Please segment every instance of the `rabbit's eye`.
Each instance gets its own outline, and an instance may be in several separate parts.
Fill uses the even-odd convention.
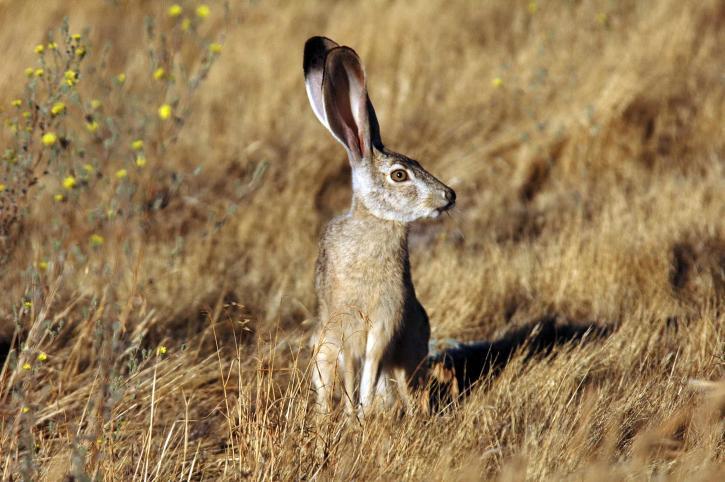
[[[402,182],[407,180],[408,176],[407,172],[403,169],[396,169],[390,175],[392,180],[396,182]]]

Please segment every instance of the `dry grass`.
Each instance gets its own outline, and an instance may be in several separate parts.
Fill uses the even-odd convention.
[[[621,479],[722,480],[725,475],[725,352],[725,87],[724,83],[725,8],[720,1],[525,2],[489,1],[251,2],[228,7],[215,2],[191,40],[173,41],[180,25],[166,17],[165,2],[121,2],[5,0],[0,5],[2,119],[31,127],[29,148],[4,124],[0,142],[22,161],[0,163],[0,271],[0,341],[8,354],[0,375],[0,471],[3,479],[84,480],[345,479],[422,480]],[[459,208],[449,220],[415,227],[412,240],[414,283],[430,315],[434,338],[490,339],[545,315],[610,326],[614,330],[604,340],[558,346],[548,357],[515,356],[496,377],[485,380],[468,398],[440,415],[403,417],[391,413],[358,426],[339,416],[316,422],[311,416],[307,341],[315,305],[312,277],[317,237],[323,223],[349,201],[349,180],[342,150],[317,123],[305,97],[300,66],[304,39],[321,33],[354,47],[365,61],[386,145],[415,157],[458,192]],[[66,149],[38,145],[48,110],[24,121],[10,99],[29,99],[22,70],[37,63],[32,47],[57,28],[68,14],[72,32],[90,26],[78,85],[64,93],[69,112],[53,125],[73,142]],[[181,69],[175,85],[154,82],[149,46],[163,65],[202,68],[208,41],[223,42],[223,52],[195,93],[181,92]],[[84,130],[83,113],[94,95],[104,102],[96,134]],[[145,15],[158,17],[157,30],[169,36],[149,45],[143,36]],[[157,120],[156,106],[176,99],[181,122]],[[148,165],[137,168],[129,142],[143,136]],[[71,174],[80,182],[65,192],[60,181]],[[124,85],[109,87],[119,71],[128,75]],[[107,65],[100,65],[104,43],[111,42]],[[94,174],[80,183],[87,162],[94,164]],[[103,245],[91,246],[90,235],[103,235]],[[123,180],[113,174],[122,167],[129,172]],[[197,5],[184,1],[185,16]],[[49,102],[41,88],[35,101]]]

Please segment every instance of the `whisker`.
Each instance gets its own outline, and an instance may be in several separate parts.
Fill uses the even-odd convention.
[[[460,236],[460,239],[465,241],[465,237],[461,228],[461,225],[459,221],[460,216],[458,214],[458,210],[455,206],[447,211],[445,211],[449,218],[453,221],[454,225],[453,224],[454,231],[456,235]],[[453,214],[455,210],[456,215]]]

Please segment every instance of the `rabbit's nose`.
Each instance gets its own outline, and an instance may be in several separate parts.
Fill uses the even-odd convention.
[[[449,188],[445,191],[444,195],[446,200],[448,201],[451,206],[455,203],[456,199],[456,192]]]

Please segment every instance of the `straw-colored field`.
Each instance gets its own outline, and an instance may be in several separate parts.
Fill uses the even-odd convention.
[[[721,1],[442,1],[281,2],[264,0],[209,4],[138,1],[0,0],[0,118],[0,479],[5,480],[228,480],[246,479],[509,480],[725,480],[725,4]],[[442,414],[402,416],[396,410],[359,424],[340,414],[317,420],[313,415],[308,343],[316,309],[313,276],[317,240],[324,223],[350,203],[350,178],[344,151],[316,120],[306,98],[302,75],[302,47],[309,36],[323,34],[356,49],[366,64],[369,88],[387,146],[412,157],[458,192],[458,204],[451,216],[411,228],[412,275],[436,339],[493,340],[547,317],[563,330],[596,324],[609,334],[545,347],[535,356],[525,347]]]

